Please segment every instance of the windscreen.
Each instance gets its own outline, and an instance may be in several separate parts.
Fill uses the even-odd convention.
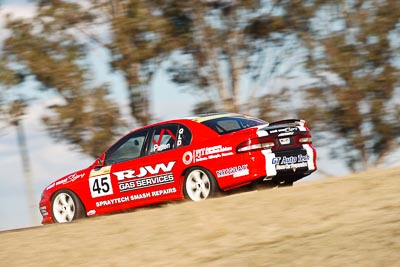
[[[256,118],[238,117],[221,117],[223,118],[218,118],[209,120],[202,122],[202,123],[218,133],[219,134],[225,134],[234,132],[259,125],[267,124],[268,123],[264,121]]]

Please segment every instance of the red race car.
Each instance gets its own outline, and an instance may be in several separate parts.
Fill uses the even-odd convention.
[[[253,183],[273,183],[277,185],[291,185],[296,181],[316,171],[316,151],[312,144],[311,134],[304,121],[295,119],[279,121],[271,123],[249,116],[229,113],[217,113],[160,122],[129,132],[109,148],[88,168],[70,174],[50,184],[43,192],[39,206],[43,219],[42,223],[69,222],[82,217],[110,213],[161,202],[186,198],[195,201],[205,200],[220,191],[225,191]]]

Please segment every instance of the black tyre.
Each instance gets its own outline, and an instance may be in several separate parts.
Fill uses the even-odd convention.
[[[293,182],[291,181],[284,181],[279,183],[278,182],[278,187],[291,187],[293,186]]]
[[[186,198],[196,202],[201,201],[214,196],[218,193],[219,189],[214,177],[208,170],[199,167],[195,167],[189,169],[186,173],[183,186],[183,192]]]
[[[83,206],[76,194],[71,191],[67,190],[61,190],[56,192],[52,198],[51,208],[52,216],[55,222],[60,223],[70,222],[77,219],[84,217],[85,215]]]

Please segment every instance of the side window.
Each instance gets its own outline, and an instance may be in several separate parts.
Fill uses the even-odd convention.
[[[228,131],[228,132],[237,130],[242,129],[241,124],[240,126],[239,121],[232,119],[234,120],[221,120],[218,124],[218,126],[224,129],[224,131]]]
[[[141,156],[142,149],[145,142],[148,130],[138,131],[127,136],[121,140],[109,149],[106,154],[105,164],[108,165],[126,161],[131,160],[137,158]]]
[[[229,117],[225,118],[220,118],[209,120],[202,122],[202,123],[215,131],[220,134],[225,134],[233,132],[252,127],[263,124],[266,124],[266,122],[258,119],[252,118],[232,117]]]
[[[179,125],[177,136],[177,147],[186,146],[190,144],[192,139],[192,134],[188,128],[182,125]]]
[[[164,126],[159,126],[154,129],[153,135],[151,140],[150,145],[149,153],[152,154],[172,149],[175,147],[176,139],[176,135],[178,126],[176,125],[162,125]]]
[[[169,124],[167,125],[159,126],[154,129],[152,138],[150,142],[149,154],[152,154],[170,150],[176,148],[183,146],[189,145],[191,141],[192,136],[190,131],[185,126],[176,124]]]

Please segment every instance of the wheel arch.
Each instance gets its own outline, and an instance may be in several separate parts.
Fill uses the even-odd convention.
[[[78,199],[83,209],[84,216],[88,217],[87,216],[87,210],[85,205],[78,193],[74,190],[70,188],[64,187],[63,188],[59,188],[53,192],[52,193],[50,197],[50,208],[52,209],[53,202],[56,195],[61,191],[68,191],[73,193]],[[52,213],[52,210],[51,211]]]
[[[197,165],[195,166],[191,166],[187,168],[183,174],[183,179],[181,185],[181,193],[184,198],[189,199],[193,201],[199,201],[211,198],[220,196],[221,192],[220,186],[217,181],[214,174],[207,168]],[[192,184],[188,188],[188,182],[186,182],[190,180],[189,184]],[[198,176],[197,175],[201,175],[201,178]],[[193,173],[196,173],[193,177]],[[193,178],[197,176],[199,178]],[[203,180],[204,177],[207,180]],[[193,187],[193,183],[196,185]]]
[[[192,169],[198,168],[206,170],[212,175],[217,185],[219,191],[221,188],[218,182],[218,181],[215,176],[211,170],[203,166],[199,165],[191,165],[193,166],[188,166],[185,168],[183,170],[180,175],[180,179],[179,184],[180,187],[182,192],[183,192],[183,188],[186,174],[188,174],[186,173]]]

